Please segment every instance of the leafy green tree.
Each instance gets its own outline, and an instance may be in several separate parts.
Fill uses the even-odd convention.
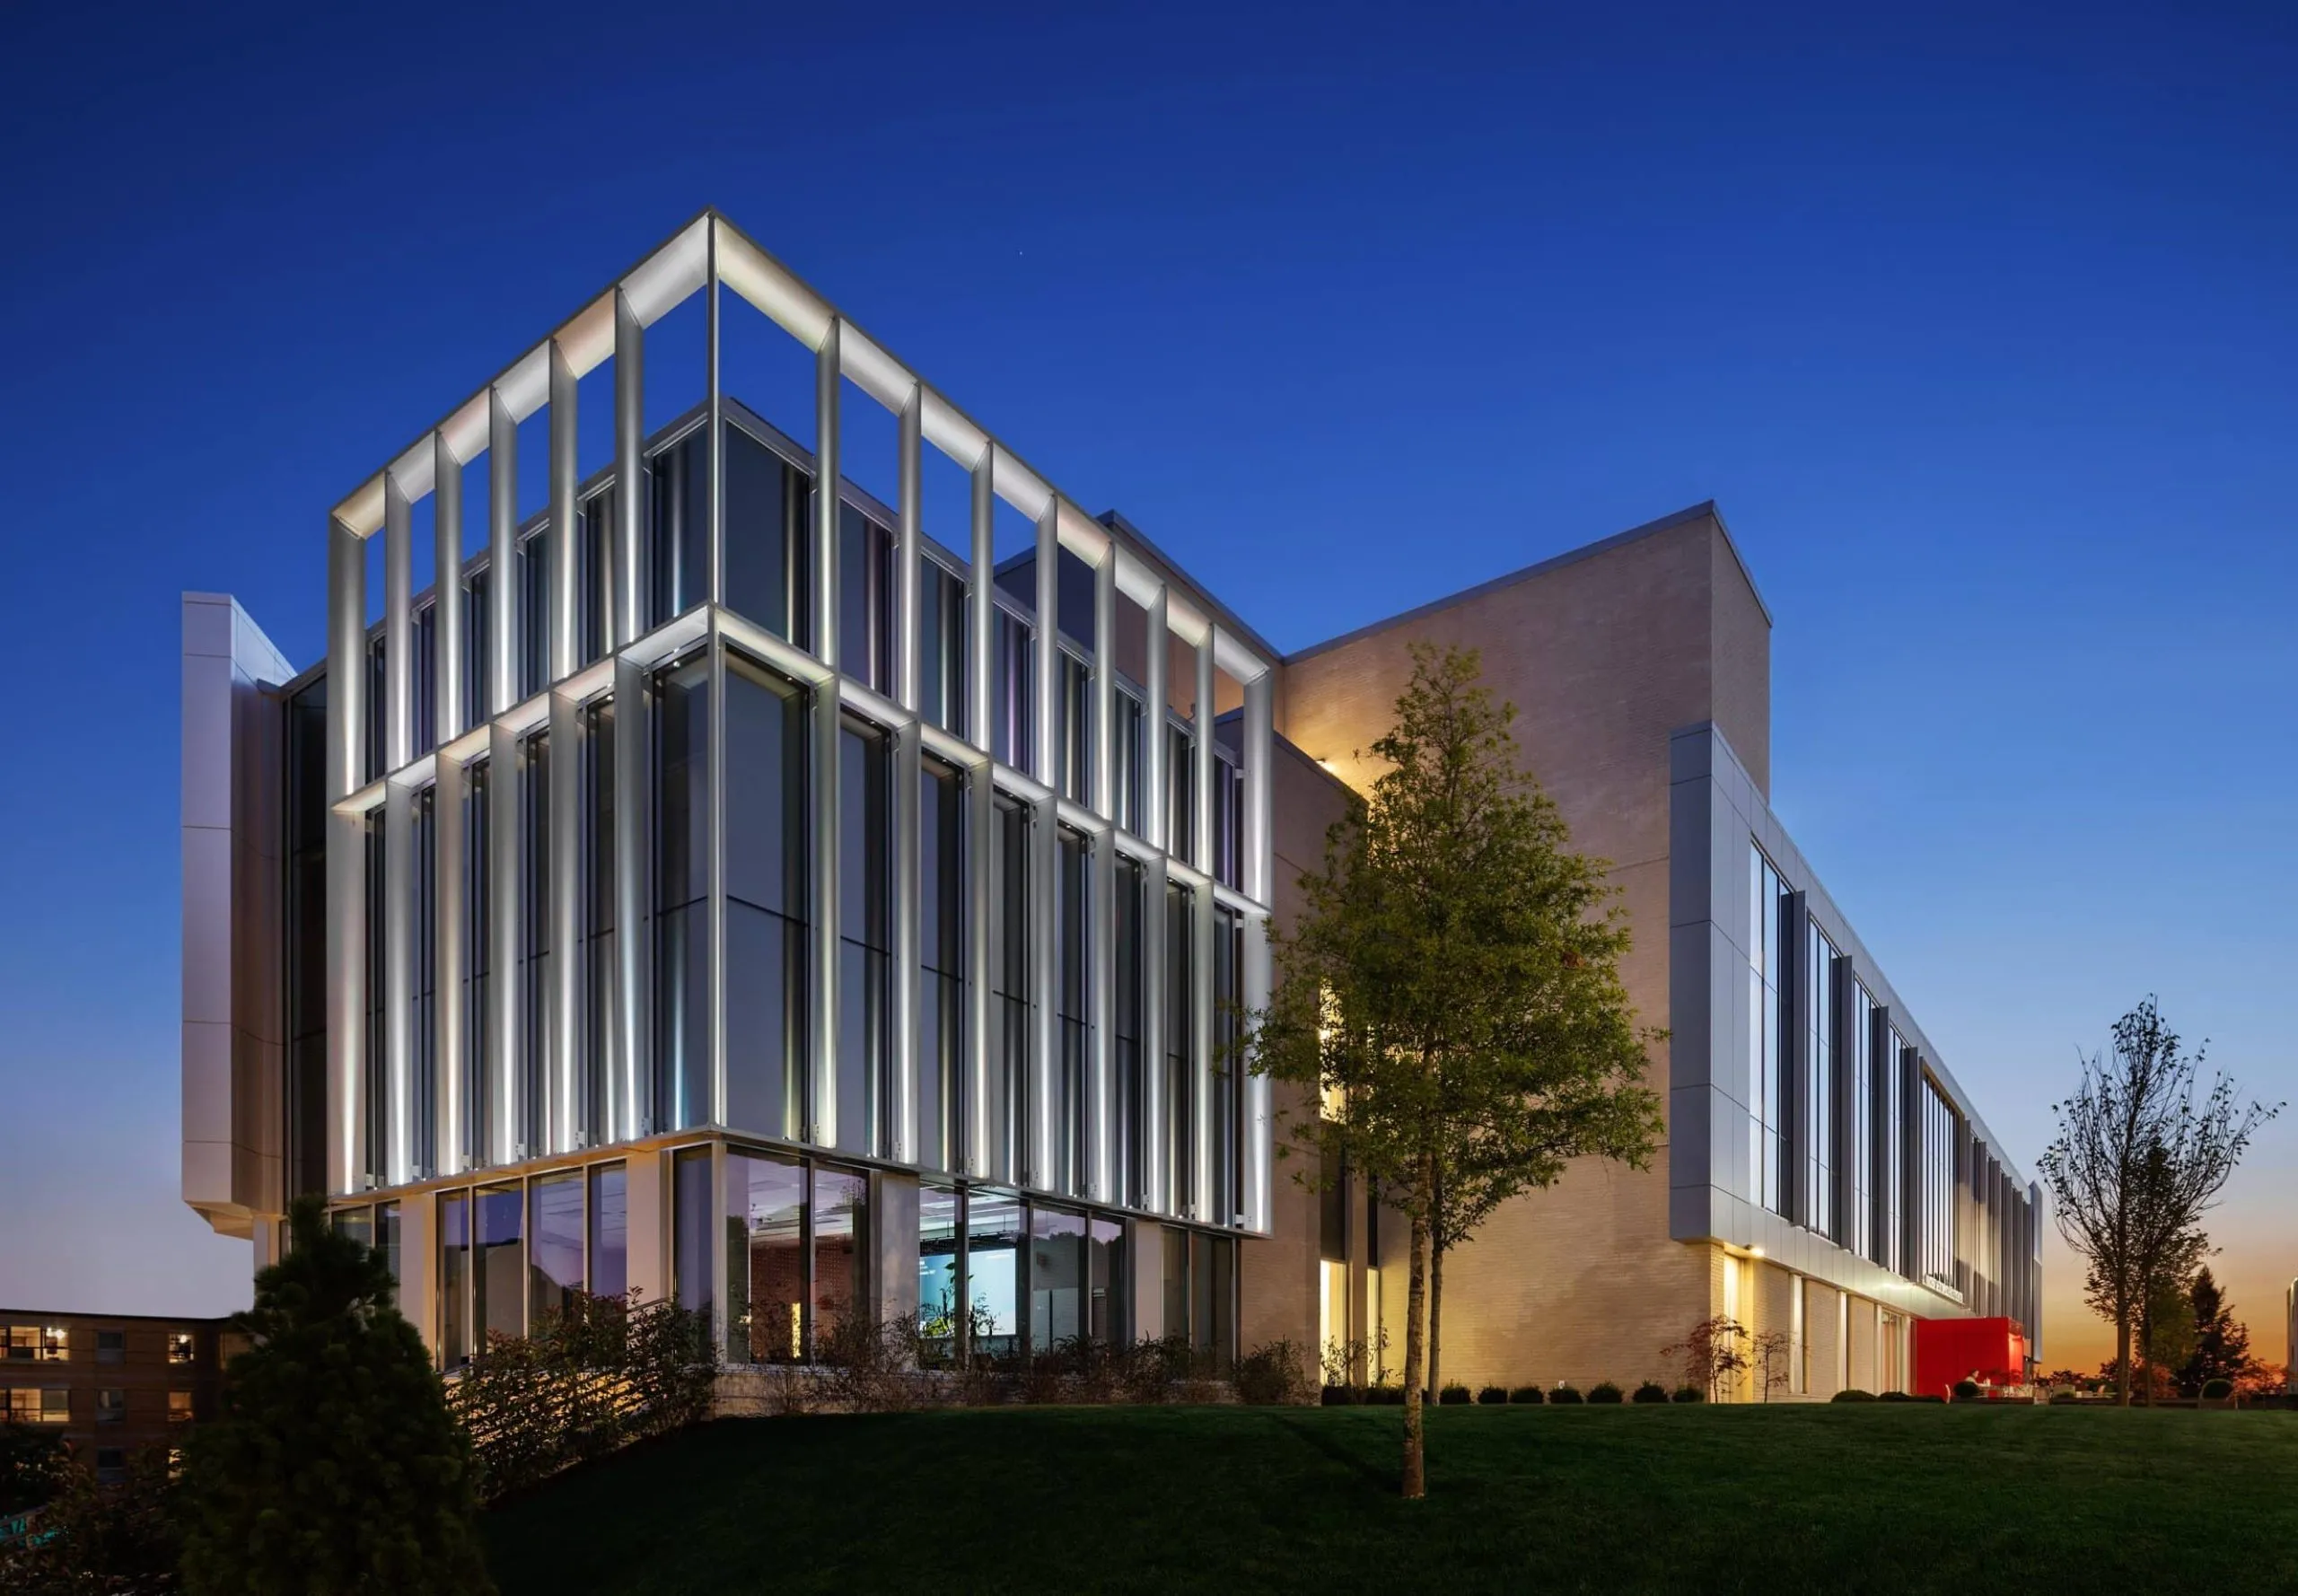
[[[0,1514],[11,1514],[46,1504],[64,1487],[69,1460],[61,1437],[53,1432],[7,1420],[0,1420]]]
[[[491,1592],[475,1523],[473,1470],[466,1438],[446,1413],[441,1383],[417,1333],[393,1305],[395,1284],[380,1254],[330,1228],[318,1198],[303,1198],[291,1210],[289,1254],[257,1275],[255,1306],[233,1321],[254,1343],[230,1364],[220,1419],[194,1432],[188,1450],[185,1584],[191,1596],[438,1596]]]
[[[2187,1303],[2191,1338],[2191,1352],[2179,1370],[2178,1380],[2182,1395],[2198,1396],[2210,1380],[2223,1379],[2231,1382],[2240,1382],[2256,1365],[2250,1352],[2247,1329],[2232,1316],[2232,1306],[2206,1265],[2198,1270],[2188,1288]]]
[[[56,1472],[56,1493],[39,1513],[31,1533],[0,1553],[0,1589],[15,1596],[160,1596],[177,1590],[177,1570],[181,1549],[180,1493],[166,1446],[153,1444],[130,1452],[122,1479],[101,1482],[92,1469],[68,1460]]]
[[[1553,1183],[1572,1159],[1592,1154],[1644,1164],[1659,1133],[1658,1100],[1642,1083],[1647,1045],[1662,1033],[1637,1030],[1617,968],[1629,934],[1599,862],[1574,853],[1555,803],[1519,770],[1510,708],[1479,685],[1476,653],[1416,645],[1413,677],[1397,702],[1395,724],[1370,750],[1384,767],[1370,795],[1329,830],[1322,871],[1302,877],[1302,915],[1273,938],[1277,978],[1269,1008],[1251,1018],[1252,1068],[1300,1087],[1320,1109],[1291,1121],[1286,1150],[1340,1157],[1405,1214],[1409,1230],[1403,1495],[1425,1495],[1422,1411],[1432,1243],[1440,1222],[1455,1243],[1509,1196]]]

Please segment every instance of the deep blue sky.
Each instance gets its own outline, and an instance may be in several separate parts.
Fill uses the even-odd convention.
[[[2287,1013],[2298,958],[2292,469],[2298,435],[2298,25],[2286,5],[2249,14],[1846,22],[1839,7],[1758,23],[1618,8],[1562,21],[1417,7],[1088,16],[1101,8],[738,8],[683,17],[661,5],[531,17],[302,7],[258,25],[60,7],[13,18],[3,196],[5,679],[17,686],[0,849],[0,1302],[222,1309],[244,1297],[245,1250],[207,1239],[176,1193],[178,593],[233,592],[299,663],[320,648],[326,509],[685,217],[715,203],[1092,509],[1117,505],[1287,649],[1709,496],[1718,500],[1775,613],[1775,802],[1957,1071],[2030,1169],[2075,1054],[2145,991],[2264,1095],[2298,1097]],[[2223,1218],[2239,1308],[2265,1327],[2298,1262],[2298,1127],[2262,1142]]]

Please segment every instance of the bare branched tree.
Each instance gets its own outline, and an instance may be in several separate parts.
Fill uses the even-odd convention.
[[[2086,1294],[2094,1310],[2116,1324],[2118,1400],[2128,1405],[2132,1332],[2152,1287],[2197,1246],[2201,1218],[2226,1184],[2256,1130],[2282,1107],[2238,1103],[2234,1083],[2222,1074],[2198,1098],[2198,1076],[2208,1044],[2187,1052],[2150,997],[2116,1023],[2109,1052],[2083,1060],[2079,1088],[2073,1099],[2053,1105],[2059,1130],[2039,1162],[2061,1233],[2087,1266]]]

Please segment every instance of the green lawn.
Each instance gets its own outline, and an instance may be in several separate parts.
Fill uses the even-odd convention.
[[[488,1515],[487,1542],[503,1595],[614,1592],[1242,1590],[1496,1590],[2123,1592],[2298,1590],[2298,1414],[1864,1406],[1435,1409],[1429,1416],[1429,1499],[1408,1505],[1395,1497],[1399,1409],[1022,1408],[716,1423],[593,1465]]]

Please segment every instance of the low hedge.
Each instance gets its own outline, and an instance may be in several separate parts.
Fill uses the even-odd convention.
[[[1672,1397],[1674,1402],[1681,1404],[1698,1404],[1706,1401],[1706,1391],[1697,1386],[1687,1384],[1677,1389]]]
[[[1509,1393],[1509,1402],[1517,1405],[1541,1405],[1545,1400],[1545,1390],[1538,1386],[1529,1385],[1513,1388]]]
[[[1583,1394],[1575,1388],[1567,1383],[1556,1387],[1548,1395],[1548,1401],[1552,1405],[1581,1405],[1583,1400]]]
[[[1623,1393],[1619,1386],[1609,1381],[1599,1382],[1587,1393],[1587,1401],[1592,1404],[1618,1405],[1623,1401]]]
[[[1478,1389],[1476,1400],[1480,1405],[1505,1405],[1510,1398],[1507,1389],[1497,1385],[1487,1385]]]
[[[1639,1384],[1632,1395],[1632,1401],[1637,1404],[1666,1404],[1670,1399],[1668,1390],[1657,1382],[1648,1380]]]
[[[1829,1400],[1836,1403],[1872,1402],[1877,1399],[1873,1393],[1856,1388],[1847,1388],[1836,1393]]]
[[[1441,1405],[1464,1405],[1469,1403],[1471,1397],[1468,1387],[1459,1384],[1448,1384],[1443,1387],[1438,1399]]]

